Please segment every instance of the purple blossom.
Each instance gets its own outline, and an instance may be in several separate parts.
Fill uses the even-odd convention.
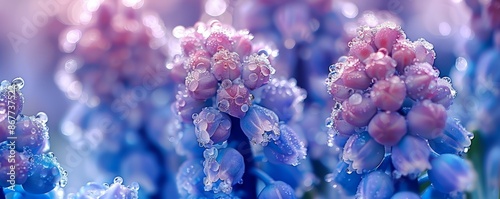
[[[240,125],[243,131],[252,143],[265,145],[272,140],[277,140],[279,137],[281,132],[278,125],[279,119],[277,115],[272,111],[266,108],[257,105],[253,105],[249,110],[247,114],[241,119]]]
[[[439,191],[445,193],[456,192],[468,189],[475,178],[475,174],[470,164],[456,155],[448,154],[444,154],[431,161],[431,168],[429,172],[429,178],[432,183],[434,188]]]
[[[191,113],[195,131],[185,129],[183,134],[195,134],[199,145],[206,148],[203,153],[202,172],[191,178],[183,174],[195,172],[184,169],[200,167],[197,163],[188,160],[189,164],[181,166],[182,175],[177,177],[177,184],[182,187],[178,190],[182,197],[257,197],[257,193],[252,191],[257,186],[255,176],[247,171],[260,167],[267,168],[266,164],[287,165],[298,165],[306,156],[305,141],[293,128],[284,123],[293,124],[297,121],[291,119],[300,117],[306,93],[296,85],[293,80],[279,79],[272,79],[275,72],[270,49],[252,43],[253,36],[243,30],[238,31],[217,21],[213,21],[207,24],[198,22],[194,27],[185,29],[180,39],[182,54],[175,57],[172,63],[167,64],[168,68],[177,78],[182,77],[182,68],[187,72],[185,84],[188,93],[181,90],[173,106],[184,123],[191,122],[188,117]],[[253,155],[263,157],[266,162],[262,162]],[[192,157],[198,157],[197,152],[193,151]],[[200,178],[204,186],[200,190]],[[242,185],[246,190],[238,190]],[[180,67],[182,61],[185,67]],[[183,89],[182,85],[177,89]]]
[[[208,147],[214,144],[221,144],[226,141],[229,137],[231,130],[231,121],[228,115],[219,111],[212,107],[207,107],[202,110],[199,114],[193,114],[194,119],[195,131],[198,142],[204,146]]]
[[[338,62],[330,66],[330,73],[326,81],[327,88],[335,103],[332,113],[327,122],[330,146],[335,145],[342,149],[341,161],[349,165],[348,171],[364,175],[363,180],[357,185],[358,197],[367,198],[392,198],[399,185],[405,187],[402,191],[409,191],[417,193],[420,182],[428,172],[431,185],[445,193],[461,193],[466,190],[466,180],[471,181],[472,169],[463,165],[464,160],[457,155],[445,154],[450,152],[460,154],[467,150],[472,136],[455,121],[447,111],[456,95],[449,78],[439,78],[439,70],[433,67],[435,55],[432,44],[420,39],[414,42],[409,41],[400,27],[390,22],[386,22],[375,27],[363,26],[358,29],[358,35],[349,44],[349,56],[339,58]],[[349,190],[350,183],[345,182],[352,178],[335,178],[334,187],[341,185],[344,190]],[[454,176],[444,180],[445,176]],[[456,176],[456,180],[448,180]]]
[[[431,164],[429,160],[431,152],[430,149],[425,140],[419,137],[410,135],[406,135],[398,144],[392,148],[391,159],[394,166],[397,172],[401,175],[415,177],[426,170],[431,168]]]
[[[43,111],[34,116],[27,116],[21,113],[25,102],[21,90],[24,86],[24,80],[21,78],[17,78],[10,82],[5,80],[0,83],[0,115],[2,126],[7,128],[0,128],[0,135],[4,135],[0,141],[0,153],[4,155],[0,159],[0,169],[2,172],[0,178],[2,182],[1,185],[6,194],[18,192],[22,195],[31,196],[41,196],[56,189],[64,187],[67,182],[67,172],[61,167],[53,153],[49,152],[50,148],[49,141],[49,130],[46,124],[48,120],[47,116]]]

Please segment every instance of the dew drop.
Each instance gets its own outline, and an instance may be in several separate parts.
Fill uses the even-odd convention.
[[[37,119],[41,122],[45,124],[48,120],[48,118],[47,114],[43,112],[39,112],[38,114],[37,112],[36,119]]]
[[[268,57],[269,56],[269,52],[267,50],[263,49],[259,50],[257,53],[258,55]]]
[[[120,177],[118,176],[114,178],[114,184],[122,184],[123,183],[123,179]]]
[[[241,111],[246,112],[248,111],[249,107],[247,104],[243,104],[241,107]]]
[[[19,78],[14,78],[16,79],[12,80],[12,85],[16,86],[18,89],[22,89],[24,86],[24,80],[22,78],[18,77]]]
[[[363,98],[362,97],[359,93],[356,93],[352,95],[348,98],[350,99],[348,100],[351,105],[358,105],[362,102]]]

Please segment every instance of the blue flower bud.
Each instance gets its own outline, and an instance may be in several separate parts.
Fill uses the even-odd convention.
[[[306,91],[298,87],[296,83],[295,79],[285,80],[287,79],[280,78],[274,79],[262,89],[262,91],[259,104],[270,109],[275,112],[282,121],[287,122],[293,118],[298,118],[303,109],[303,102],[306,97]]]
[[[214,144],[221,144],[229,138],[231,129],[231,121],[230,117],[226,114],[221,112],[213,107],[207,107],[202,110],[199,114],[193,114],[195,129],[195,133],[198,141],[202,146],[206,147],[210,147]]]
[[[334,134],[332,140],[333,141],[332,143],[337,147],[341,149],[345,147],[345,143],[346,144],[348,140],[351,136],[346,135],[338,133],[339,134]],[[330,131],[333,129],[328,130]]]
[[[468,131],[462,126],[458,120],[449,117],[446,122],[444,133],[440,136],[434,139],[429,140],[429,144],[434,151],[440,154],[448,153],[459,154],[463,153],[467,151],[471,144],[471,137],[474,135]]]
[[[391,156],[392,162],[396,170],[396,172],[404,176],[409,175],[412,177],[416,177],[431,166],[429,162],[430,153],[430,149],[425,140],[419,137],[411,135],[406,135],[397,145],[392,148],[392,154]]]
[[[203,163],[204,168],[203,170],[206,176],[203,180],[205,191],[209,191],[211,190],[215,193],[221,192],[229,195],[232,191],[232,185],[233,185],[241,181],[245,170],[245,163],[242,155],[236,150],[232,148],[227,148],[219,150],[215,148],[208,148],[204,152],[205,161]]]
[[[33,153],[41,152],[42,148],[47,141],[49,137],[48,132],[48,128],[45,123],[47,122],[47,117],[45,113],[41,112],[35,116],[27,116],[21,115],[20,119],[17,121],[16,126],[15,132],[17,137],[16,144],[16,151],[25,151],[29,150]]]
[[[404,192],[399,192],[392,196],[391,199],[420,199],[420,196],[417,194],[412,192],[406,191],[402,191]]]
[[[334,173],[330,174],[329,174],[325,177],[325,181],[333,183],[333,187],[336,188],[341,188],[343,193],[346,195],[350,196],[354,196],[357,192],[357,188],[361,180],[362,175],[356,173],[351,171],[349,171],[349,166],[346,162],[340,161],[337,165],[336,169],[335,169]]]
[[[431,161],[432,169],[428,171],[429,179],[435,189],[439,191],[444,193],[457,192],[463,191],[470,187],[474,181],[475,175],[470,164],[463,159],[456,155],[452,154],[444,154]]]
[[[392,196],[395,191],[393,181],[389,175],[380,171],[374,171],[364,176],[358,188],[358,194],[357,192],[359,198],[368,199],[388,199]]]
[[[202,109],[203,107],[208,106],[206,102],[202,100],[197,100],[193,98],[189,95],[187,90],[184,88],[180,88],[180,90],[176,95],[176,99],[175,103],[172,103],[171,107],[172,111],[178,115],[181,119],[182,121],[187,122],[192,122],[193,119],[192,116],[195,113],[199,113]]]
[[[295,166],[298,165],[300,160],[305,159],[307,154],[307,150],[305,147],[304,143],[298,136],[293,129],[285,124],[281,124],[279,128],[280,128],[280,134],[278,139],[270,142],[264,148],[264,152],[269,161],[273,163],[282,163],[291,165]]]
[[[33,158],[33,166],[31,170],[31,174],[26,181],[22,186],[27,192],[37,194],[41,194],[46,193],[52,190],[61,183],[65,186],[66,175],[66,171],[64,171],[51,153],[48,154],[36,155]]]
[[[195,160],[187,160],[180,166],[176,176],[176,181],[178,192],[182,198],[187,198],[185,197],[191,196],[202,195],[204,191],[203,179],[205,175],[203,172],[203,166],[200,160],[193,159]]]
[[[351,168],[355,170],[357,173],[361,173],[365,171],[374,169],[378,167],[384,158],[385,152],[385,147],[377,142],[366,132],[355,134],[350,137],[345,145],[343,153],[343,160],[348,163],[349,163]]]
[[[281,181],[275,181],[265,187],[260,193],[258,197],[260,199],[272,199],[276,198],[285,199],[294,199],[296,198],[294,190],[287,184]]]
[[[240,125],[242,130],[252,143],[266,145],[271,139],[275,140],[279,138],[279,124],[278,126],[279,119],[277,115],[272,111],[266,108],[256,105],[252,105],[249,109],[245,116],[240,120]]]

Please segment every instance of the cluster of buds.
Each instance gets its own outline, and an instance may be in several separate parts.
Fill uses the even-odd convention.
[[[464,129],[447,111],[456,95],[449,78],[439,78],[439,70],[432,66],[436,55],[430,43],[422,39],[413,42],[407,39],[400,27],[392,23],[385,23],[375,27],[364,26],[358,29],[358,35],[349,44],[350,49],[348,55],[340,58],[338,62],[330,67],[330,73],[326,81],[328,91],[336,102],[331,115],[326,122],[329,127],[329,145],[338,147],[342,152],[339,170],[328,179],[334,182],[334,186],[341,186],[349,196],[356,193],[362,197],[367,197],[376,194],[386,197],[396,194],[395,184],[405,180],[415,180],[425,172],[433,188],[444,194],[454,194],[462,192],[471,184],[474,175],[468,163],[459,156],[466,152],[471,143],[472,134]],[[381,183],[374,187],[373,180]]]
[[[46,124],[48,120],[47,114],[40,112],[33,116],[23,115],[22,111],[24,104],[24,98],[21,90],[24,86],[24,80],[20,78],[16,78],[10,82],[5,80],[0,83],[0,169],[0,184],[7,196],[11,196],[17,192],[22,192],[21,195],[28,197],[34,195],[38,195],[45,194],[66,185],[67,181],[67,172],[61,167],[53,153],[49,152],[50,148],[49,141],[49,130]]]
[[[305,97],[305,91],[297,87],[295,81],[272,77],[275,71],[271,64],[270,51],[259,49],[252,42],[253,36],[243,30],[238,31],[217,21],[213,21],[207,24],[198,22],[194,27],[185,29],[180,40],[182,54],[175,56],[173,62],[168,64],[169,74],[179,85],[176,100],[172,105],[172,109],[183,123],[183,134],[194,134],[200,147],[204,148],[202,155],[192,155],[193,159],[184,163],[176,177],[180,196],[218,197],[239,195],[233,192],[233,187],[247,178],[249,170],[256,167],[252,159],[252,150],[261,152],[270,163],[295,166],[306,157],[305,143],[289,124],[296,121],[296,115],[300,115]],[[246,149],[237,148],[246,143]],[[191,125],[195,127],[194,128],[185,127]]]

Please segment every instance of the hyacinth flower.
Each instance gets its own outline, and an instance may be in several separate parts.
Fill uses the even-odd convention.
[[[425,183],[430,183],[429,192],[436,191],[444,197],[455,197],[470,189],[475,176],[472,166],[460,156],[467,152],[471,144],[472,133],[466,131],[454,117],[447,111],[456,95],[448,77],[439,78],[439,70],[433,66],[435,55],[431,44],[424,40],[410,41],[398,25],[388,22],[375,27],[363,26],[358,29],[358,36],[351,41],[348,55],[340,58],[338,62],[330,66],[330,73],[326,81],[327,88],[336,104],[326,123],[330,129],[328,142],[331,147],[336,146],[342,150],[339,163],[335,172],[327,176],[326,180],[332,183],[334,188],[340,188],[345,195],[366,198],[416,197],[435,198],[428,194],[419,193],[420,186]]]
[[[472,13],[469,23],[469,27],[472,32],[471,36],[466,40],[465,45],[458,49],[456,62],[450,73],[454,82],[461,82],[456,86],[459,93],[457,99],[457,106],[453,107],[455,112],[460,115],[460,119],[465,122],[467,129],[476,132],[475,147],[470,157],[478,168],[478,172],[481,176],[478,187],[474,193],[474,197],[498,198],[499,189],[498,184],[500,181],[498,177],[491,176],[498,176],[498,169],[488,169],[498,167],[495,161],[490,161],[495,155],[498,156],[498,150],[494,149],[500,144],[500,133],[498,130],[498,123],[500,120],[498,99],[500,99],[498,78],[499,74],[497,67],[498,58],[500,55],[500,36],[499,38],[500,24],[499,15],[500,5],[500,1],[495,1],[482,2],[474,0],[464,1]]]
[[[61,50],[68,54],[61,60],[60,68],[55,77],[58,85],[70,99],[85,103],[92,107],[101,103],[108,104],[115,102],[117,98],[128,98],[132,95],[140,95],[143,87],[151,90],[164,84],[155,74],[165,74],[166,50],[166,31],[162,22],[154,12],[147,12],[140,9],[139,5],[130,5],[117,0],[105,0],[100,3],[86,2],[83,5],[84,14],[91,16],[86,18],[81,18],[80,25],[70,27],[61,33],[59,45]]]
[[[33,116],[24,115],[22,111],[25,101],[21,90],[24,86],[24,80],[21,78],[16,78],[10,82],[5,80],[0,83],[0,133],[1,137],[0,148],[0,182],[1,187],[0,191],[8,197],[17,198],[22,198],[39,197],[53,195],[60,195],[61,189],[67,184],[67,172],[61,167],[53,153],[49,152],[50,148],[49,139],[49,130],[46,124],[48,117],[43,111]]]
[[[176,177],[178,192],[181,198],[231,198],[235,197],[252,198],[267,198],[277,196],[273,191],[277,191],[294,199],[297,193],[303,193],[301,183],[309,171],[306,169],[295,177],[289,178],[290,173],[279,176],[278,183],[267,183],[251,170],[259,170],[259,173],[270,172],[281,167],[299,168],[302,161],[307,166],[306,153],[306,144],[301,134],[293,127],[302,113],[303,101],[306,96],[305,91],[297,86],[294,80],[273,77],[275,72],[270,51],[264,49],[255,49],[259,46],[252,42],[253,36],[247,31],[234,29],[215,20],[208,23],[198,22],[194,27],[184,28],[180,38],[181,54],[175,56],[172,62],[167,65],[173,80],[179,84],[176,99],[171,108],[183,125],[195,127],[190,129],[186,128],[182,133],[195,135],[196,139],[190,140],[198,143],[203,152],[194,151],[181,166]],[[274,187],[260,187],[257,178],[269,186]]]
[[[167,114],[171,102],[175,100],[175,95],[170,95],[174,87],[165,66],[167,58],[166,51],[166,31],[162,22],[155,13],[141,9],[141,3],[131,5],[128,1],[106,0],[98,3],[92,2],[84,2],[83,7],[90,18],[81,18],[81,24],[70,27],[60,35],[60,49],[67,54],[61,61],[61,69],[56,74],[56,82],[69,98],[77,101],[67,114],[61,125],[62,133],[67,136],[73,148],[82,154],[85,159],[97,165],[98,171],[92,171],[92,175],[106,174],[108,178],[117,175],[142,185],[138,195],[148,197],[159,197],[167,193],[165,187],[174,176],[173,172],[181,162],[173,151],[190,151],[189,144],[173,144],[188,141],[190,137],[176,134],[185,128],[173,119],[172,114]]]

